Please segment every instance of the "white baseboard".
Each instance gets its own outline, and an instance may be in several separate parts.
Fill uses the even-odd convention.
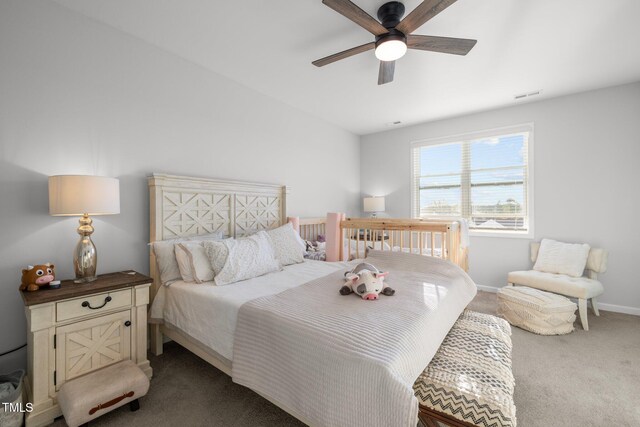
[[[598,308],[604,311],[607,311],[620,313],[633,315],[640,316],[640,308],[634,307],[624,306],[605,303],[598,301]],[[487,286],[483,285],[477,285],[477,288],[482,291],[493,293],[495,293],[501,288],[499,287]]]
[[[608,311],[627,314],[633,315],[640,316],[640,308],[610,304],[598,302],[598,308],[604,311]]]
[[[497,293],[497,291],[501,288],[488,286],[481,285],[477,285],[477,288],[482,291],[493,293]]]

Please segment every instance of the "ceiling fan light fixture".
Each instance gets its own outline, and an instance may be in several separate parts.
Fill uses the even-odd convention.
[[[375,49],[375,56],[379,60],[378,85],[383,85],[393,81],[394,77],[396,61],[404,56],[408,49],[437,52],[465,56],[475,45],[478,40],[433,36],[417,35],[412,33],[457,1],[455,0],[422,0],[404,19],[405,7],[400,1],[388,1],[378,8],[377,15],[378,21],[355,4],[352,0],[321,0],[324,4],[375,36],[375,42],[366,43],[325,57],[312,62],[314,66],[320,67]]]
[[[407,50],[406,38],[398,35],[390,35],[380,39],[376,44],[375,55],[380,61],[394,61],[404,56]]]

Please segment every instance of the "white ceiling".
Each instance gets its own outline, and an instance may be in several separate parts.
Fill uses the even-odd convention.
[[[515,104],[514,95],[543,89],[542,95],[529,99],[534,100],[640,80],[640,0],[460,0],[414,33],[477,39],[478,43],[466,57],[411,50],[397,62],[394,83],[377,86],[378,63],[372,51],[320,68],[311,65],[312,60],[374,40],[372,35],[316,0],[247,0],[243,1],[175,0],[53,0],[58,3],[126,32],[274,98],[358,134],[365,134],[389,129],[388,123],[399,120],[405,125]],[[384,0],[355,0],[358,5],[373,16]],[[421,0],[405,0],[408,14]]]

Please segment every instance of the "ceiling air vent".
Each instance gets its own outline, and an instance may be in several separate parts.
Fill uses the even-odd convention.
[[[533,92],[515,95],[513,99],[518,100],[522,99],[539,95],[542,91],[543,90],[539,90]]]

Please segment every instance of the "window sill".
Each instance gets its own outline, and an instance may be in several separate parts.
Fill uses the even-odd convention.
[[[534,238],[532,230],[526,231],[512,231],[484,230],[480,230],[474,229],[469,231],[470,237],[492,237],[505,238],[528,239],[532,239]]]

